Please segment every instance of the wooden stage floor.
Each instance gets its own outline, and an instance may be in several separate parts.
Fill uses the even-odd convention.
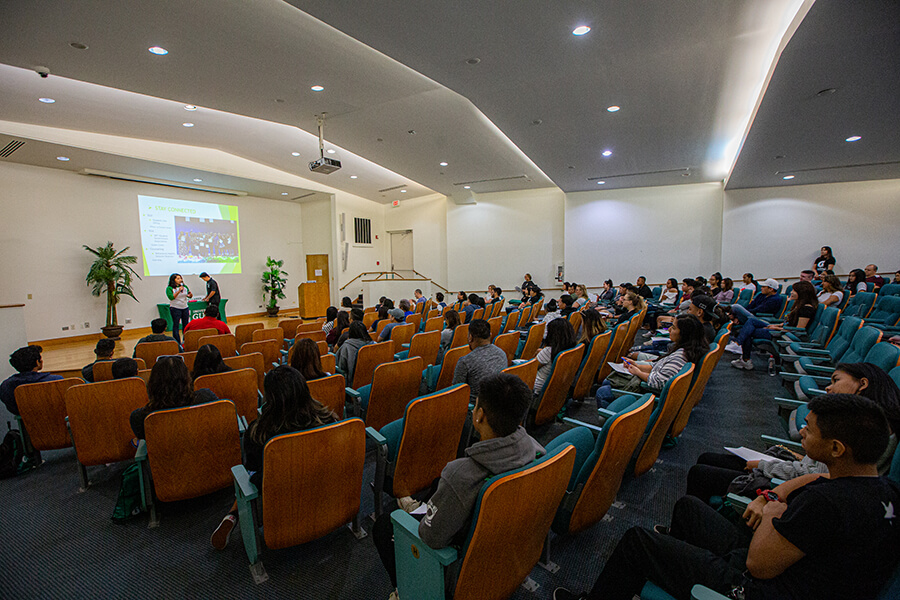
[[[93,339],[68,341],[64,339],[41,342],[37,343],[43,347],[43,371],[55,373],[65,376],[79,376],[82,367],[94,361],[95,356],[93,351],[102,334],[98,333]],[[112,357],[116,358],[132,356],[134,348],[140,338],[150,334],[149,327],[124,330],[121,339],[116,342],[116,349]],[[259,322],[264,323],[266,327],[276,327],[279,321],[288,318],[298,318],[296,309],[280,312],[278,317],[271,318],[263,315],[248,315],[228,317],[228,325],[233,330],[236,325]]]

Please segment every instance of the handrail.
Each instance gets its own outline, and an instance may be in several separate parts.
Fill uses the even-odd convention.
[[[340,288],[341,292],[358,279],[367,275],[375,275],[376,277],[367,281],[376,281],[383,280],[382,277],[389,275],[393,275],[392,279],[396,278],[400,280],[416,281],[417,279],[408,278],[397,272],[397,271],[392,270],[390,271],[384,271],[362,272],[357,276]],[[448,293],[448,290],[431,279],[412,269],[407,270],[411,271],[423,280],[431,281],[433,285]]]

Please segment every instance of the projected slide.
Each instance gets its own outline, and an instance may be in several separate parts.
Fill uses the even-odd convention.
[[[198,274],[205,271],[211,274],[241,272],[238,207],[138,195],[144,272],[144,276],[167,276],[174,272],[185,274]]]

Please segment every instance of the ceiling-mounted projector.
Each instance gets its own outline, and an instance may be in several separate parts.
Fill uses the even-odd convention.
[[[324,121],[327,113],[323,112],[321,116],[317,117],[318,130],[319,140],[320,158],[316,160],[312,161],[308,164],[310,171],[327,175],[342,168],[340,160],[329,158],[324,156]]]

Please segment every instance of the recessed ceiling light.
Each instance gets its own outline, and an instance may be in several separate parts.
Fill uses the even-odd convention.
[[[287,196],[288,194],[288,192],[282,192],[281,195],[283,196]]]
[[[608,157],[612,155],[612,151],[610,150],[606,150],[602,152],[602,154],[604,157]]]
[[[83,50],[87,49],[89,47],[88,46],[82,43],[78,42],[70,42],[70,46],[76,49]]]
[[[298,152],[292,152],[291,155],[295,157],[301,156],[300,155],[300,153]]]
[[[333,149],[329,149],[328,148],[327,153],[332,154],[334,154],[336,151]]]
[[[607,109],[608,112],[616,112],[620,110],[620,107],[615,105],[611,105],[613,106],[609,106]]]
[[[475,65],[481,62],[481,59],[477,57],[473,57],[466,60],[466,63],[470,65]]]
[[[51,104],[56,102],[55,99],[47,97],[42,97],[38,99],[41,103]]]
[[[188,104],[186,105],[184,105],[184,109],[188,111],[195,111],[197,110],[197,106]]]
[[[782,179],[787,180],[791,180],[795,178],[795,176],[793,175],[787,175],[782,177],[784,178]]]
[[[162,56],[168,54],[168,51],[164,48],[157,46],[153,46],[149,48],[147,50],[153,54]]]
[[[68,157],[63,156],[60,156],[56,157],[58,161],[66,162],[70,160],[70,158]]]
[[[448,163],[446,162],[439,162],[440,166],[444,167],[448,166]]]
[[[470,185],[466,185],[465,184],[464,189],[470,189],[471,187]]]
[[[324,87],[320,85],[315,85],[310,88],[312,91],[319,92],[324,91]]]
[[[183,126],[188,128],[193,127],[194,127],[194,124],[189,122],[185,122],[184,124],[183,122]]]
[[[198,178],[194,178],[193,181],[196,182],[202,182],[202,179]]]
[[[591,27],[584,25],[577,27],[572,31],[572,34],[578,36],[582,36],[586,34],[591,31]]]
[[[407,190],[403,189],[404,190],[400,190],[401,193],[407,193]]]
[[[597,184],[599,185],[603,185],[607,182],[603,181],[597,181]]]
[[[352,179],[356,179],[359,177],[355,175],[351,175],[350,178]]]
[[[853,136],[851,136],[845,139],[846,142],[852,142],[859,141],[861,138],[861,136],[855,135]]]

